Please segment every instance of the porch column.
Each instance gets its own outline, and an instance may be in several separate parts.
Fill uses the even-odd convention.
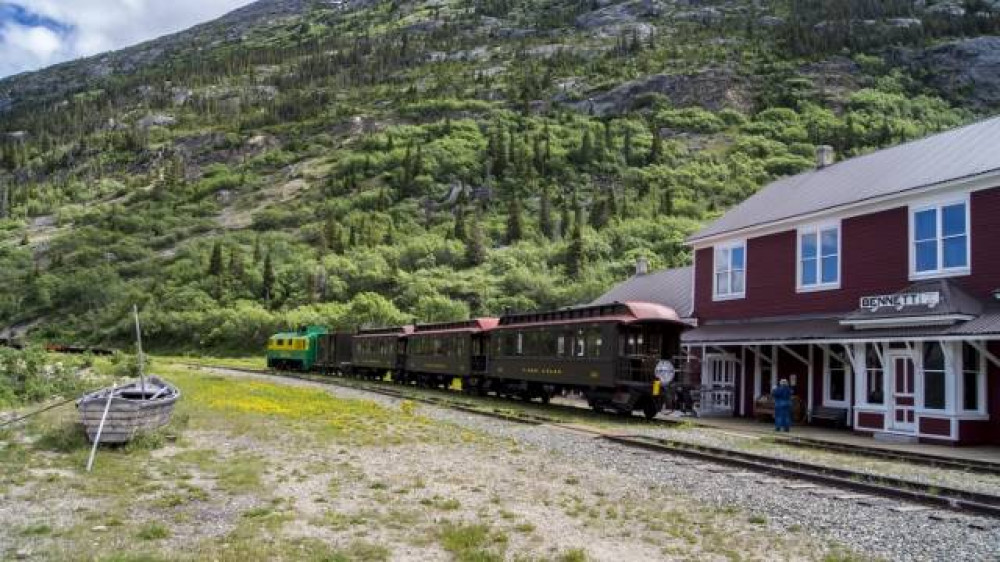
[[[806,380],[808,381],[807,386],[807,410],[806,415],[807,421],[811,421],[811,415],[814,409],[814,389],[815,382],[814,378],[815,374],[814,361],[814,344],[808,344],[808,351],[807,356],[808,360]],[[819,387],[822,388],[822,382]]]

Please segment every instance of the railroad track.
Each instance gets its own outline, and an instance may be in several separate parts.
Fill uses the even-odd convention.
[[[793,489],[810,489],[825,486],[828,490],[817,490],[817,494],[861,501],[874,498],[890,498],[918,504],[925,507],[909,506],[898,511],[915,511],[932,507],[1000,519],[1000,496],[955,488],[934,485],[801,461],[779,458],[748,452],[675,440],[635,435],[567,422],[552,416],[482,407],[440,396],[424,396],[385,384],[348,380],[324,376],[233,367],[215,367],[184,363],[190,366],[210,369],[216,368],[253,374],[266,374],[375,393],[403,400],[409,400],[518,423],[550,426],[584,434],[632,448],[678,456],[732,468],[732,473],[744,477],[755,474],[800,481],[787,486]],[[913,461],[951,469],[974,470],[966,462],[948,463],[951,459],[918,453],[887,451],[870,447],[859,451],[837,444],[827,447],[825,442],[795,438],[778,440],[794,445],[909,462]],[[1000,473],[1000,468],[983,462],[978,471],[994,474]],[[828,488],[851,491],[839,496]],[[571,406],[550,406],[554,408],[582,410]],[[728,472],[724,469],[713,472]]]

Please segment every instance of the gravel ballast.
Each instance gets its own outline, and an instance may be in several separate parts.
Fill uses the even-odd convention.
[[[931,510],[897,512],[891,508],[908,505],[892,500],[876,500],[869,506],[857,501],[819,497],[811,489],[795,490],[784,487],[792,482],[761,484],[758,477],[740,477],[706,470],[704,463],[694,463],[679,457],[637,450],[551,426],[518,424],[469,413],[421,404],[419,410],[422,415],[502,439],[513,440],[530,449],[546,452],[571,464],[633,477],[637,480],[634,491],[657,486],[666,486],[695,500],[722,507],[734,506],[765,518],[773,532],[801,529],[816,537],[832,540],[851,550],[891,560],[1000,560],[1000,522],[984,518]],[[396,408],[401,400],[365,390],[339,386],[321,385],[339,397],[365,399]],[[293,384],[319,384],[276,377],[265,377]],[[224,372],[241,376],[253,376],[233,371]]]

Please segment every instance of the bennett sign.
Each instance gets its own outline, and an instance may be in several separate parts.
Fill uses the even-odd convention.
[[[941,297],[940,292],[922,292],[918,293],[905,293],[890,295],[882,295],[861,297],[860,302],[860,308],[874,313],[883,308],[891,308],[897,311],[901,311],[908,307],[921,306],[925,306],[929,308],[934,308],[940,303]]]

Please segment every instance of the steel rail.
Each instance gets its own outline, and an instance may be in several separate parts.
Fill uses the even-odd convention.
[[[243,368],[217,367],[226,370],[284,377],[320,384],[370,392],[404,400],[409,400],[512,422],[536,425],[550,425],[587,433],[620,445],[668,454],[673,454],[765,473],[814,482],[825,485],[957,511],[1000,518],[1000,495],[995,495],[817,464],[718,447],[688,443],[682,441],[617,433],[568,424],[564,420],[527,413],[513,413],[477,407],[440,397],[417,396],[380,384],[369,384],[362,381],[352,382],[324,376]],[[190,364],[199,367],[214,368],[210,366]]]

